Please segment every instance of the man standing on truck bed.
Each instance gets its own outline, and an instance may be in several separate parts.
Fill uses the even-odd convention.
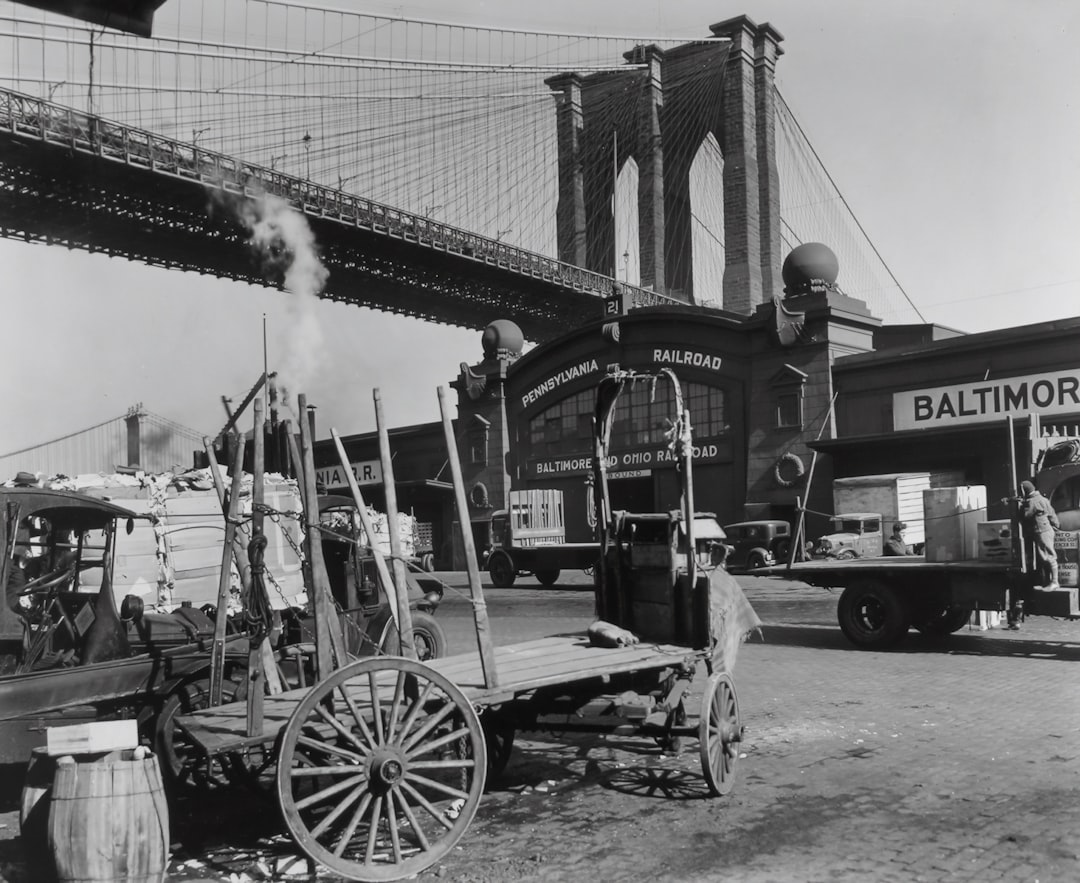
[[[1023,497],[1020,501],[1020,516],[1031,535],[1034,545],[1037,568],[1044,588],[1051,589],[1058,589],[1058,570],[1054,543],[1055,531],[1058,526],[1058,520],[1055,512],[1048,500],[1036,489],[1031,481],[1026,480],[1021,483]]]
[[[904,533],[907,527],[906,523],[900,522],[896,522],[893,527],[893,531],[889,538],[885,541],[883,552],[883,556],[903,556],[912,555],[910,548],[906,543]]]

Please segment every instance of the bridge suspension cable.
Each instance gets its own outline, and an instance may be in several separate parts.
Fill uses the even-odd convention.
[[[556,95],[545,81],[558,72],[581,74],[585,102],[604,94],[608,108],[595,125],[630,134],[621,146],[608,136],[590,139],[588,165],[604,171],[583,182],[588,193],[610,195],[612,210],[588,235],[614,243],[604,272],[633,284],[639,280],[638,168],[630,159],[633,139],[647,138],[647,78],[634,47],[721,46],[717,38],[598,35],[529,31],[419,19],[277,0],[174,0],[157,11],[153,38],[119,34],[9,2],[0,3],[0,66],[0,85],[85,111],[121,123],[369,199],[544,255],[557,256],[558,146]],[[701,145],[671,163],[690,163],[692,209],[669,224],[667,265],[698,302],[720,304],[724,266],[723,153],[715,120],[723,103],[723,70],[704,64],[679,70],[682,101],[664,108],[665,137]],[[850,211],[782,98],[777,121],[784,241],[789,246],[811,239],[828,243],[840,256],[843,290],[867,301],[879,316],[917,312]],[[720,53],[701,53],[715,65]],[[664,67],[665,87],[673,75]]]

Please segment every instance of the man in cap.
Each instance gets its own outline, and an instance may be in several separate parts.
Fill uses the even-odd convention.
[[[1047,589],[1058,589],[1058,568],[1054,544],[1055,532],[1059,525],[1056,513],[1049,502],[1035,487],[1031,481],[1026,480],[1021,483],[1020,517],[1027,532],[1034,544],[1035,560],[1042,586]]]
[[[883,554],[886,556],[904,556],[913,554],[905,540],[904,533],[907,527],[906,523],[902,522],[896,522],[893,527],[893,531],[890,537],[885,541]]]

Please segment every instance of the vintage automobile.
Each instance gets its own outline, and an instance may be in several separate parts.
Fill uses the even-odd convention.
[[[833,516],[834,532],[818,538],[811,546],[810,557],[816,559],[847,559],[861,557],[877,557],[883,554],[882,518],[880,513],[850,513]]]
[[[787,561],[791,545],[791,529],[788,521],[778,520],[755,520],[725,525],[726,541],[731,548],[726,559],[727,571],[734,573],[747,571],[769,566]]]
[[[145,612],[139,596],[126,596],[118,607],[113,590],[115,543],[119,530],[131,532],[138,515],[121,506],[75,492],[19,487],[0,489],[0,581],[5,587],[5,602],[0,611],[0,769],[25,765],[33,748],[45,743],[46,727],[119,717],[138,719],[143,732],[152,735],[155,719],[169,697],[203,676],[208,668],[213,622],[198,608],[182,607],[169,614]],[[230,657],[235,640],[229,639]]]
[[[5,602],[0,609],[0,769],[12,772],[4,781],[22,781],[15,772],[27,763],[33,749],[45,743],[46,727],[117,718],[137,719],[141,736],[156,747],[166,779],[186,785],[214,785],[217,773],[196,767],[187,746],[176,738],[174,716],[206,706],[209,694],[209,673],[215,609],[180,605],[169,613],[151,612],[136,594],[117,599],[113,585],[130,585],[131,573],[116,573],[118,539],[133,536],[136,522],[149,517],[94,496],[72,491],[17,487],[0,489],[0,582],[5,588]],[[351,656],[361,656],[397,650],[389,602],[375,575],[373,561],[352,542],[328,535],[324,542],[330,581]],[[432,615],[442,596],[441,584],[423,573],[409,577],[410,606],[414,609],[414,637],[420,659],[446,654],[446,637]],[[284,611],[277,653],[281,673],[291,682],[304,679],[305,642],[313,640],[299,611]],[[225,693],[228,699],[242,698],[248,643],[241,625],[230,620],[226,642]]]
[[[396,653],[398,648],[392,612],[393,606],[382,587],[370,547],[364,542],[356,542],[363,534],[351,498],[335,495],[319,497],[320,519],[323,526],[323,552],[332,593],[340,611],[348,653],[357,656],[372,655],[377,652]],[[448,639],[433,615],[444,595],[441,583],[425,574],[426,565],[416,561],[407,570],[408,595],[417,657],[422,661],[446,655]],[[293,639],[303,639],[303,633],[296,632]]]

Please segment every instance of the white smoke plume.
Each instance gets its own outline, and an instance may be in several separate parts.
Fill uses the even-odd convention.
[[[323,357],[323,336],[316,312],[319,296],[329,275],[320,259],[315,237],[305,217],[284,200],[274,195],[264,194],[253,199],[233,200],[226,206],[248,233],[247,243],[258,261],[264,278],[281,284],[292,296],[289,300],[290,321],[282,336],[282,355],[277,366],[277,384],[282,403],[295,410],[295,396],[305,392],[317,373]]]

